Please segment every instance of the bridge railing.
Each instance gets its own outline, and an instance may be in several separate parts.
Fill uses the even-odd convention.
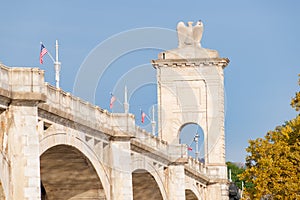
[[[18,93],[22,94],[27,93],[38,93],[43,94],[44,92],[44,71],[37,68],[12,68],[4,67],[6,66],[0,64],[0,88],[6,90],[11,94],[8,95],[12,95]]]
[[[156,153],[170,160],[174,160],[180,158],[187,158],[187,150],[186,145],[178,145],[170,144],[147,132],[143,129],[135,125],[135,118],[133,114],[119,113],[110,113],[106,110],[102,109],[87,102],[77,97],[73,96],[69,93],[63,91],[48,84],[46,84],[47,103],[40,106],[43,110],[46,106],[51,107],[51,112],[58,112],[59,116],[65,117],[78,122],[95,129],[100,130],[106,129],[105,133],[114,136],[127,136],[132,137],[135,142],[147,148],[152,153]]]
[[[162,140],[150,133],[141,128],[136,126],[135,137],[134,139],[146,145],[151,148],[162,156],[165,157],[170,160],[174,161],[180,158],[187,158],[187,150],[186,145],[181,144],[175,145],[177,144],[170,144],[165,141]]]
[[[111,120],[111,114],[106,110],[100,108],[91,104],[90,103],[72,95],[71,94],[60,89],[50,85],[46,83],[46,87],[47,103],[46,105],[52,107],[51,112],[59,112],[59,115],[74,121],[75,122],[79,122],[89,127],[100,130],[113,127],[113,124]],[[41,108],[45,107],[45,105],[40,105]]]
[[[206,168],[204,163],[200,162],[194,158],[192,157],[188,157],[188,164],[187,162],[186,166],[195,171],[199,173],[206,173]]]

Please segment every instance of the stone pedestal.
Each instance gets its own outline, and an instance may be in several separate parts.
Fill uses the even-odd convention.
[[[168,199],[185,200],[185,182],[184,165],[171,165],[166,169],[167,171],[167,185],[168,195]]]
[[[110,142],[110,153],[111,181],[111,200],[131,200],[133,199],[132,180],[131,167],[130,142],[128,138],[113,138],[115,139]]]
[[[207,199],[222,200],[227,200],[229,199],[228,192],[228,187],[227,183],[223,182],[224,183],[216,183],[208,186],[208,192]]]
[[[10,169],[11,169],[9,190],[10,192],[7,199],[41,200],[40,191],[40,175],[39,152],[39,143],[37,127],[37,102],[23,100],[25,101],[14,101],[10,104],[8,114],[8,154],[11,164]]]

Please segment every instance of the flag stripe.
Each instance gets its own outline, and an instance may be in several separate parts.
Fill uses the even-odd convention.
[[[110,109],[114,108],[113,107],[113,103],[116,101],[116,97],[112,95],[110,101]]]
[[[141,113],[141,122],[144,123],[146,115],[142,110]]]
[[[42,43],[41,45],[40,58],[40,64],[43,64],[43,56],[48,53],[48,51]]]

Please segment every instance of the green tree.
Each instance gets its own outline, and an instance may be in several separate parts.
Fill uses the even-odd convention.
[[[239,174],[243,173],[245,169],[236,165],[235,163],[230,162],[226,162],[226,164],[228,168],[228,174],[230,169],[231,173],[231,178],[232,182],[236,183],[237,186],[241,189],[242,189],[242,182],[238,176]]]
[[[300,123],[300,115],[299,112],[296,118],[286,122],[281,126],[276,127],[275,130],[268,132],[264,138],[259,138],[255,140],[249,140],[249,146],[247,149],[248,155],[246,158],[246,169],[240,176],[240,178],[253,185],[253,187],[246,187],[245,195],[251,199],[260,199],[264,197],[268,199],[300,199]],[[300,110],[300,92],[297,92],[295,97],[292,99],[291,106],[298,111]],[[299,86],[300,84],[300,78],[299,80]]]

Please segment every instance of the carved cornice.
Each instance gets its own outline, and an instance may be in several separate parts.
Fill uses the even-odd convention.
[[[0,88],[0,98],[1,102],[3,102],[8,105],[9,103],[31,105],[36,105],[37,103],[41,103],[46,101],[47,98],[45,94],[36,92],[14,92],[6,90],[2,88]]]
[[[152,60],[152,64],[154,68],[165,67],[193,67],[212,66],[220,66],[223,68],[225,68],[228,64],[231,61],[227,58],[192,58],[188,59],[164,59]]]

